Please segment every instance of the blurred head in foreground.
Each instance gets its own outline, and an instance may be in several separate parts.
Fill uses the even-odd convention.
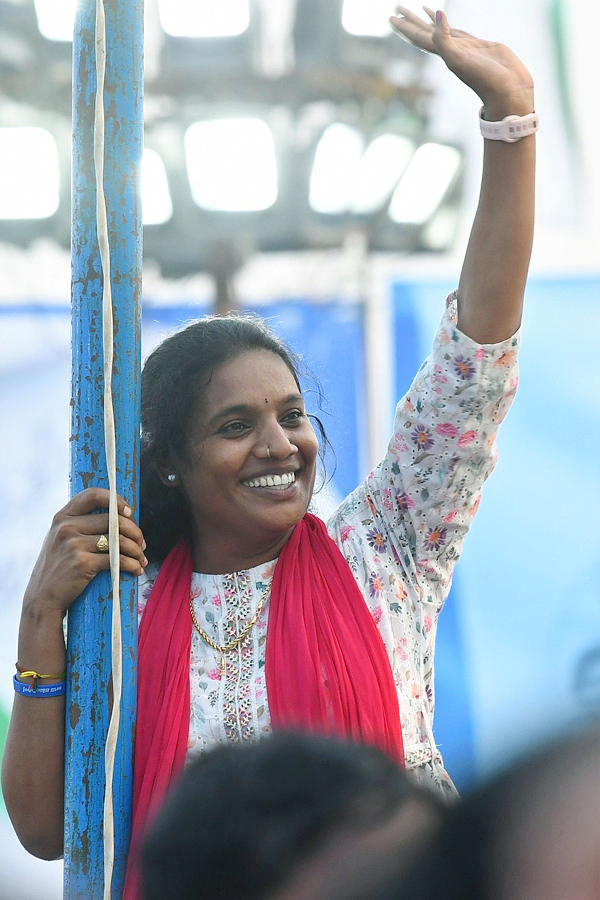
[[[347,893],[344,900],[464,900],[600,900],[600,729],[556,742],[513,765],[454,807],[418,862],[407,872],[405,866],[380,889]]]
[[[186,770],[147,834],[142,851],[142,883],[144,900],[276,900],[325,900],[333,890],[370,880],[371,875],[392,859],[411,859],[421,843],[439,825],[443,811],[436,797],[412,784],[396,764],[374,748],[333,739],[278,733],[250,745],[220,745],[197,758]]]

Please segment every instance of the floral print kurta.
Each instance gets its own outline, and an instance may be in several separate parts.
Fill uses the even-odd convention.
[[[497,344],[480,346],[456,329],[455,299],[451,294],[430,355],[396,410],[394,433],[383,461],[331,516],[327,528],[347,560],[385,642],[398,691],[407,768],[423,783],[433,783],[446,793],[455,793],[433,739],[434,683],[433,661],[437,618],[450,588],[452,573],[480,500],[481,487],[496,463],[496,432],[516,392],[518,336]],[[220,656],[193,630],[191,656],[190,756],[218,742],[254,740],[271,729],[264,671],[268,600],[249,636],[227,655],[224,676]],[[276,560],[250,570],[226,575],[193,574],[191,589],[198,623],[221,647],[236,637],[255,612],[271,579]],[[157,571],[142,576],[140,615]]]

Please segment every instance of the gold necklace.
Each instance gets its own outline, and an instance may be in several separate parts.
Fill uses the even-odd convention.
[[[225,654],[229,652],[241,643],[248,634],[252,628],[257,622],[268,595],[271,588],[271,581],[265,589],[260,599],[255,613],[245,626],[237,637],[226,644],[222,646],[213,641],[210,637],[201,627],[198,622],[193,605],[193,598],[190,596],[190,610],[193,623],[198,632],[207,644],[219,653],[221,657],[221,678],[225,673]]]

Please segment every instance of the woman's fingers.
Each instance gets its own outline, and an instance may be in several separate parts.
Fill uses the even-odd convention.
[[[108,536],[109,528],[109,512],[96,512],[96,510],[106,510],[109,502],[109,493],[107,489],[94,487],[85,490],[76,495],[54,516],[53,527],[69,541],[77,540],[78,535],[93,535],[96,543],[102,534]],[[117,495],[119,534],[128,539],[126,546],[133,551],[132,555],[141,560],[146,545],[141,531],[133,519],[131,508],[123,497]],[[94,546],[95,552],[105,552],[107,548],[102,549]]]
[[[95,542],[103,535],[109,536],[109,518],[108,513],[101,513],[76,516],[65,514],[64,509],[55,518],[53,526],[62,539],[69,542],[77,541],[80,536],[92,536]],[[120,535],[128,539],[130,545],[135,544],[139,552],[145,550],[145,542],[141,530],[133,520],[120,514],[118,518]]]
[[[109,509],[109,490],[104,488],[96,487],[92,487],[84,490],[75,495],[59,512],[74,516],[84,515],[98,509],[105,510]],[[132,511],[130,506],[124,498],[117,494],[118,513],[129,518],[132,516]]]
[[[501,44],[481,39],[467,32],[451,27],[444,12],[424,7],[424,11],[431,21],[427,22],[410,10],[399,5],[396,10],[400,15],[389,18],[394,30],[420,49],[439,55],[455,75],[478,94],[486,106],[490,102],[496,106],[503,101],[513,106],[517,114],[521,114],[520,109],[531,105],[533,84],[531,76],[523,64],[510,49]]]
[[[446,15],[442,10],[436,11],[427,7],[422,7],[431,21],[427,22],[418,15],[405,7],[399,6],[395,9],[402,15],[390,17],[390,22],[396,32],[418,48],[439,55],[444,55],[440,51],[442,47],[449,50],[455,40],[461,42],[466,41],[475,45],[486,44],[469,33],[459,29],[451,28]]]
[[[71,499],[55,516],[33,570],[24,598],[24,604],[39,617],[64,613],[99,571],[110,569],[108,546],[109,517],[107,510],[109,503],[108,489],[94,487],[84,490]],[[121,572],[139,576],[147,564],[143,534],[132,517],[132,509],[123,497],[117,497]]]
[[[433,53],[437,52],[432,38],[433,32],[433,26],[422,19],[412,11],[402,6],[397,6],[396,11],[399,15],[389,17],[392,26],[397,33],[419,49]],[[433,19],[435,22],[435,14],[433,14]]]
[[[137,563],[138,568],[143,569],[148,563],[142,547],[138,541],[128,538],[121,533],[119,536],[119,544],[121,559],[129,558]],[[108,558],[109,554],[108,549],[108,535],[104,533],[99,534],[93,533],[88,537],[86,548],[88,552],[101,555]],[[102,542],[98,547],[98,543],[102,537],[106,538],[106,542]]]
[[[109,501],[108,490],[101,488],[90,488],[77,495],[56,514],[33,572],[26,596],[33,602],[41,602],[49,608],[65,610],[98,572],[109,569],[110,565],[108,549],[109,514],[105,511]],[[132,518],[131,509],[123,498],[118,497],[119,542],[121,571],[139,576],[147,564],[143,534]]]
[[[126,554],[122,552],[119,558],[120,560],[119,564],[121,573],[125,573],[137,576],[142,574],[147,562],[144,557],[141,558],[145,561],[140,561],[137,557],[131,554]],[[102,571],[108,571],[110,568],[110,560],[109,555],[106,551],[105,553],[96,553],[91,569],[93,569],[93,573],[92,577]]]
[[[108,513],[100,513],[76,517],[70,517],[64,520],[69,522],[75,527],[79,533],[89,535],[95,535],[108,534],[109,524],[109,518]],[[133,520],[121,515],[118,517],[119,527],[119,533],[138,543],[142,548],[144,545],[144,540],[142,532]]]

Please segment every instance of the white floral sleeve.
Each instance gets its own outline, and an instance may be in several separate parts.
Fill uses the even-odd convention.
[[[392,554],[408,582],[420,586],[421,601],[432,605],[432,612],[438,612],[449,589],[453,568],[461,553],[464,538],[479,504],[482,486],[496,463],[495,434],[515,395],[518,380],[517,361],[519,335],[499,344],[481,346],[459,331],[455,323],[455,311],[452,294],[435,339],[432,353],[420,368],[409,391],[397,406],[394,433],[383,461],[342,505],[329,530],[344,529],[344,520],[361,532],[361,525],[373,524],[366,537],[381,529],[379,562],[383,562],[388,552]],[[360,517],[367,512],[371,520]]]

